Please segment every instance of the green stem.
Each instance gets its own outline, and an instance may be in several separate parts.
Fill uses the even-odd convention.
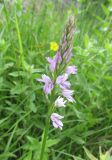
[[[5,4],[5,0],[3,1],[4,7],[4,11],[7,23],[8,29],[9,33],[10,31],[10,27],[8,14],[7,9]]]
[[[23,68],[24,70],[25,67],[24,62],[24,58],[23,49],[21,36],[19,28],[18,20],[15,12],[15,21],[16,27],[18,38],[19,44],[20,54],[20,58],[21,62],[19,60],[19,68],[21,63]]]
[[[48,131],[48,126],[49,126],[47,122],[44,133],[44,135],[42,143],[41,152],[40,156],[40,160],[43,160],[44,152],[46,144],[47,137]]]
[[[40,160],[43,160],[44,156],[44,154],[46,143],[48,132],[50,121],[50,115],[52,111],[52,106],[51,106],[48,112],[47,118],[46,121],[46,126],[44,132],[42,143],[41,151],[40,156]]]

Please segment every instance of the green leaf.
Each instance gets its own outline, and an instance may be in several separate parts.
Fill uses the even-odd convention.
[[[108,8],[103,4],[101,4],[101,6],[106,16],[110,15],[108,14],[110,13]]]
[[[14,86],[11,90],[11,94],[20,94],[26,91],[28,87],[29,86],[27,86],[24,84],[16,84],[16,86]]]
[[[91,153],[87,148],[83,147],[86,153],[86,154],[90,160],[98,160],[95,156],[91,154]]]
[[[77,156],[75,156],[75,160],[85,160]]]
[[[8,74],[11,76],[14,77],[24,76],[25,72],[21,71],[16,71]]]
[[[14,66],[14,63],[12,62],[8,63],[6,63],[4,69],[6,70]]]
[[[60,139],[51,139],[47,140],[46,144],[46,148],[47,146],[48,148],[54,146],[52,145],[57,145],[55,144],[59,143]]]
[[[27,136],[27,138],[29,142],[22,147],[27,150],[34,151],[38,150],[40,152],[41,147],[39,142],[38,139],[39,138],[30,137],[32,136]]]
[[[77,144],[85,144],[85,141],[80,137],[76,135],[72,135],[70,136],[72,140],[73,139]]]
[[[15,158],[16,156],[12,153],[8,152],[4,152],[6,153],[0,154],[0,160],[3,160],[4,158],[4,160],[10,157]]]
[[[40,152],[38,151],[39,147],[35,153],[34,152],[33,160],[40,160]],[[45,152],[43,158],[43,160],[48,160],[48,154],[49,153]]]
[[[36,105],[32,102],[30,102],[30,104],[28,106],[32,112],[36,113],[37,109]]]
[[[8,117],[0,120],[0,125],[5,121],[9,118]]]
[[[27,155],[22,159],[25,160],[32,160],[32,152],[28,152]]]
[[[89,38],[87,34],[85,36],[85,47],[88,48],[89,44]]]

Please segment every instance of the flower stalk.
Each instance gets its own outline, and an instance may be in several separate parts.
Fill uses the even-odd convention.
[[[46,120],[46,124],[43,136],[42,143],[41,147],[40,160],[43,160],[44,156],[46,143],[47,139],[48,131],[50,123],[50,118],[54,127],[54,128],[61,129],[62,131],[63,124],[61,120],[61,119],[65,117],[53,112],[56,111],[60,108],[64,108],[67,104],[67,102],[75,102],[73,95],[74,91],[72,90],[70,90],[71,84],[68,80],[70,74],[76,74],[77,70],[75,66],[68,66],[67,68],[68,63],[70,60],[72,56],[72,44],[74,33],[74,17],[70,17],[67,24],[65,28],[65,30],[60,42],[59,49],[57,48],[58,49],[56,55],[52,58],[48,57],[46,58],[49,64],[49,68],[51,73],[52,71],[51,78],[45,75],[46,74],[42,75],[42,79],[37,79],[37,81],[45,83],[44,84],[43,90],[46,95],[51,95],[47,97],[50,98],[50,107],[48,108],[48,112]],[[56,86],[60,86],[59,87],[57,87],[61,89],[57,90]],[[57,98],[57,93],[59,94]]]
[[[43,136],[42,143],[40,156],[40,160],[43,160],[44,157],[44,153],[47,139],[48,132],[50,121],[50,116],[52,112],[52,106],[51,106],[48,112],[48,114],[46,118],[46,124]]]

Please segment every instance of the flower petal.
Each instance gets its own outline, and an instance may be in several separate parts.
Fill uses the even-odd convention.
[[[69,66],[66,68],[66,72],[68,75],[72,74],[76,74],[77,73],[77,69],[76,66]]]
[[[53,121],[53,126],[56,128],[58,128],[58,124],[54,122]]]

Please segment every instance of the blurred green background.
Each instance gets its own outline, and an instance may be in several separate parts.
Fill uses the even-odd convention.
[[[42,73],[47,73],[48,69],[47,63],[45,57],[55,55],[55,52],[51,51],[49,46],[52,41],[59,43],[67,20],[70,15],[74,15],[76,20],[76,30],[74,38],[72,64],[76,65],[78,69],[78,75],[71,77],[72,89],[75,90],[75,94],[76,104],[70,104],[65,109],[60,111],[62,115],[66,115],[63,122],[64,126],[62,131],[56,130],[51,126],[48,137],[46,151],[44,160],[86,160],[88,159],[84,151],[83,146],[89,149],[97,158],[99,154],[99,146],[101,146],[104,151],[109,149],[112,145],[112,0],[31,0],[16,0],[18,1],[10,0],[1,0],[0,3],[0,160],[38,160],[40,149],[41,136],[45,125],[45,120],[47,108],[41,84],[36,82],[34,78],[41,77]]]

